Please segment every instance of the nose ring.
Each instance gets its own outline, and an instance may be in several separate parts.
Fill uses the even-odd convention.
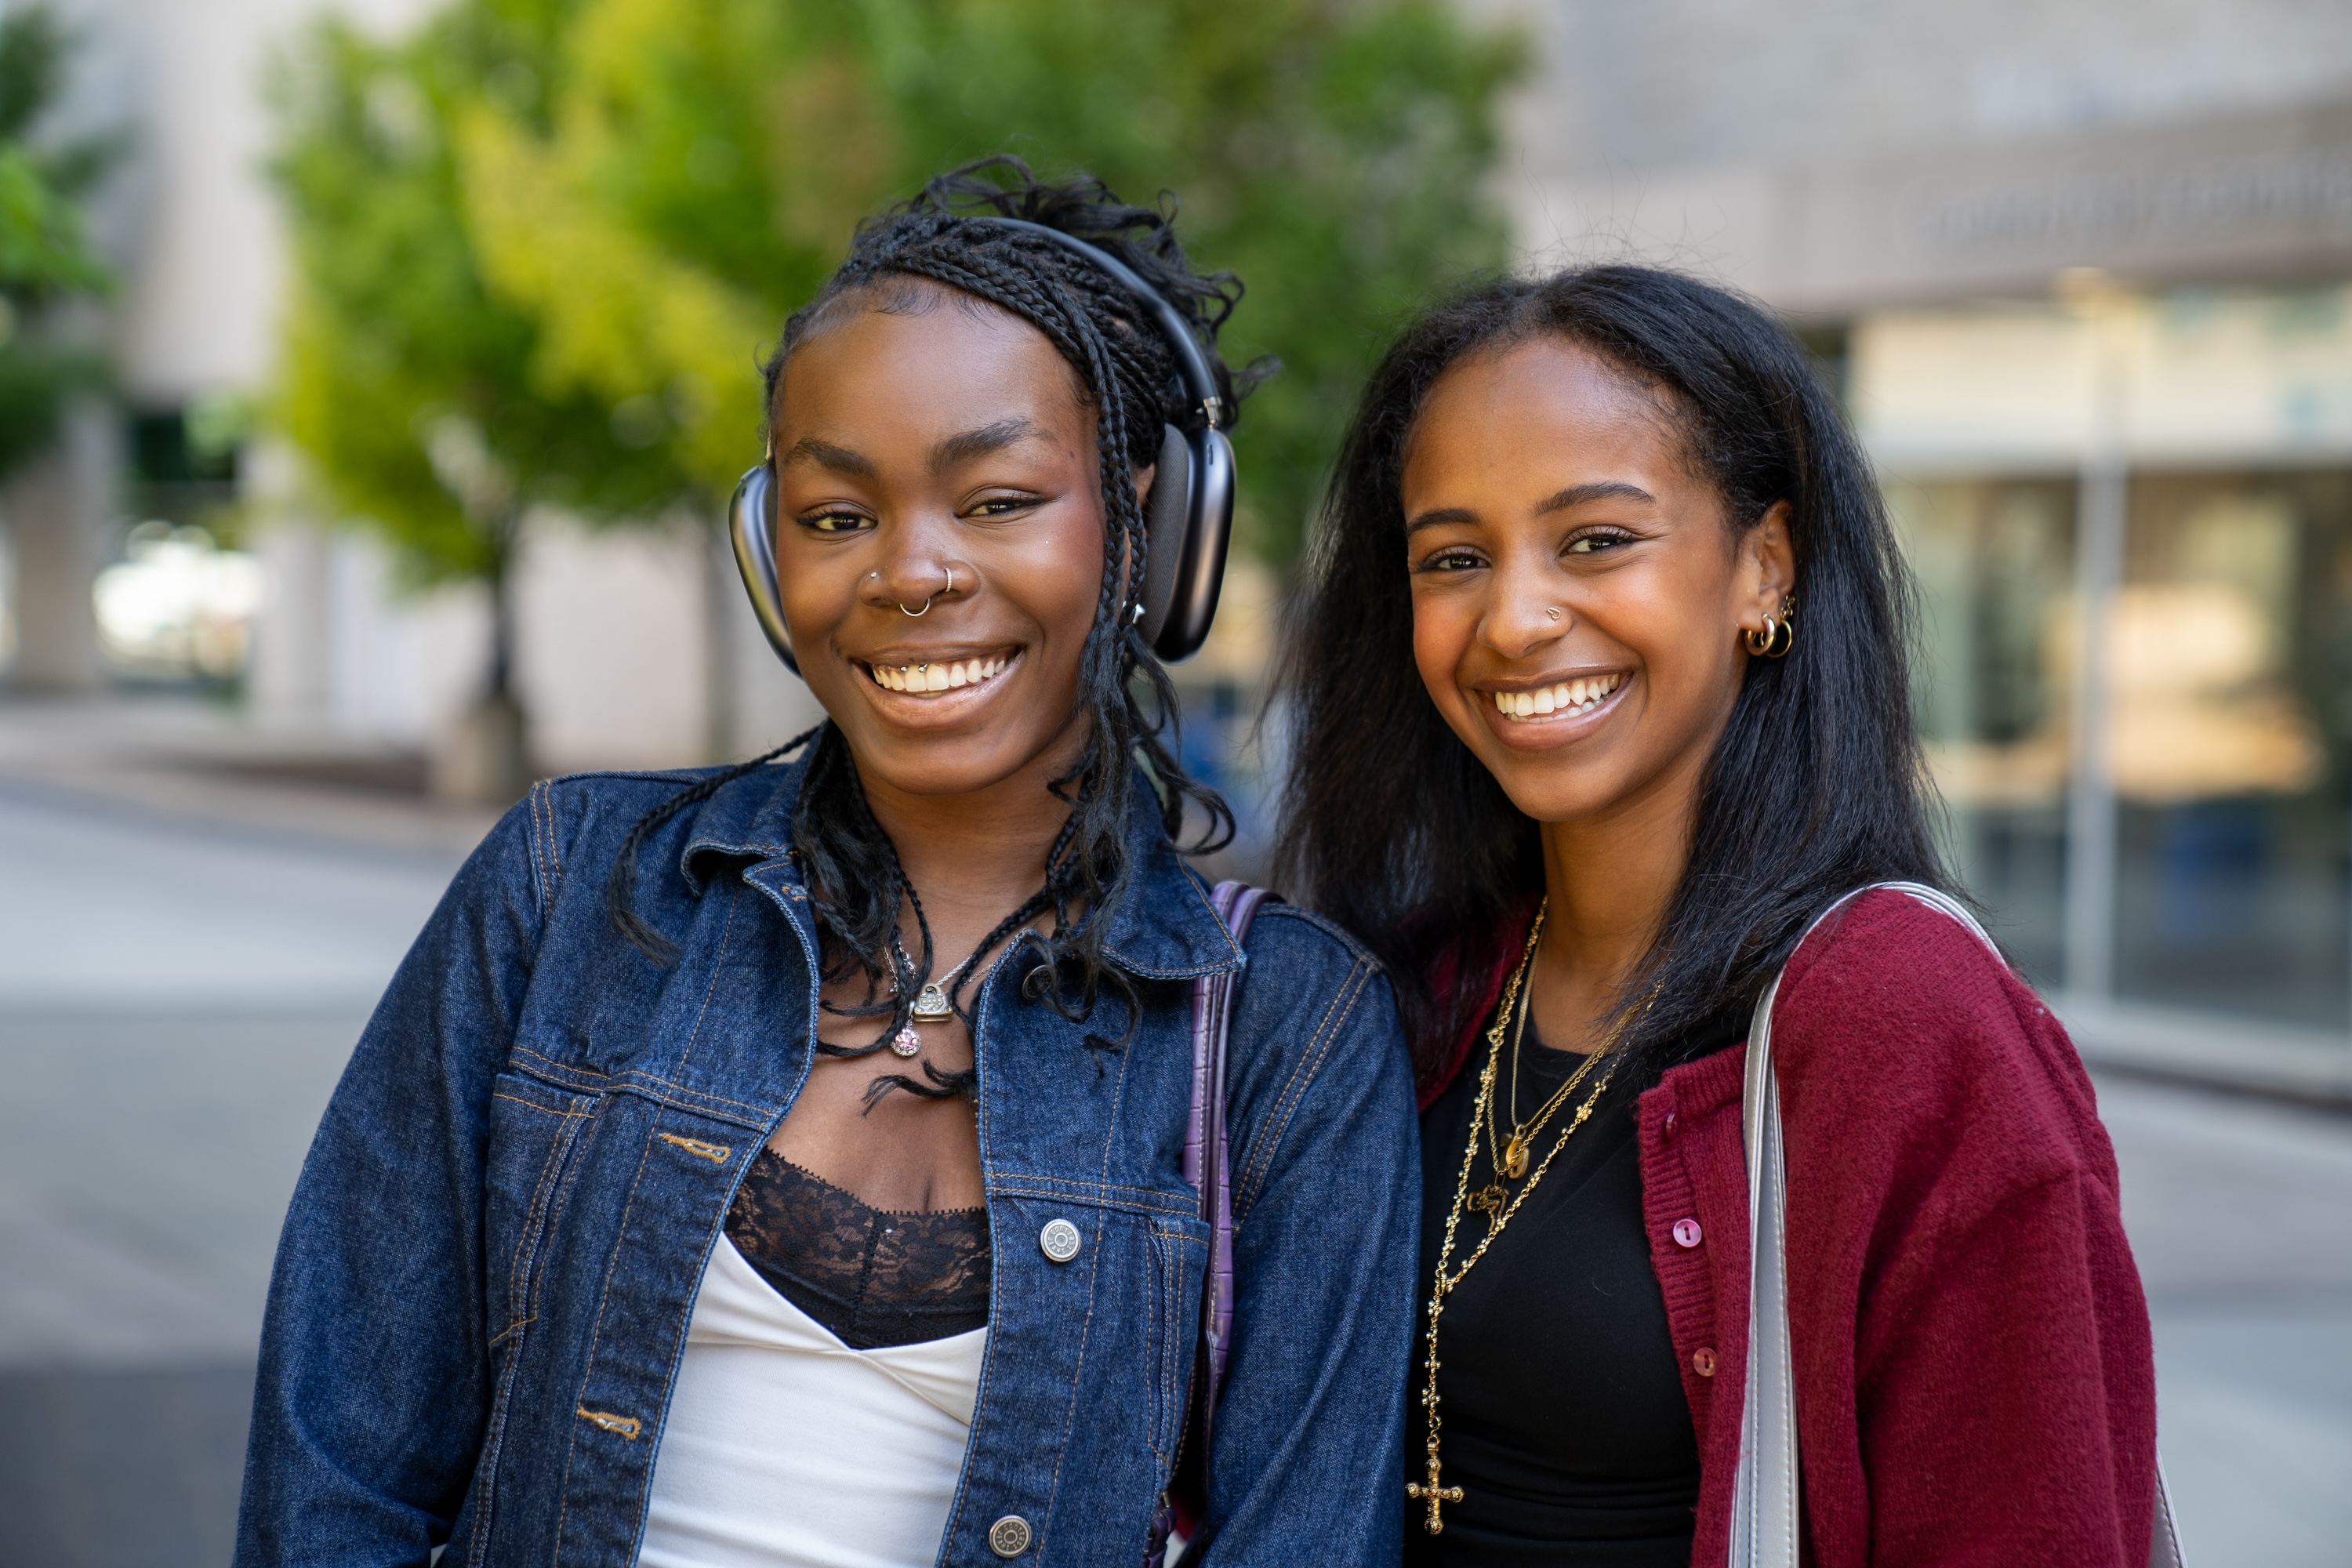
[[[955,587],[955,581],[952,567],[949,565],[942,565],[946,575],[946,586],[940,592],[927,597],[921,610],[910,610],[902,602],[898,605],[903,614],[912,618],[919,618],[927,614],[937,597],[953,594]],[[878,576],[878,573],[871,574]]]
[[[952,566],[942,565],[946,577],[946,586],[940,591],[926,598],[923,608],[919,610],[908,610],[901,601],[898,605],[903,614],[912,618],[919,618],[927,613],[938,597],[952,594],[956,588]]]

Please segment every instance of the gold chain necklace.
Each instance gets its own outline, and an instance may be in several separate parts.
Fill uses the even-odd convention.
[[[1509,983],[1494,1026],[1488,1030],[1489,1057],[1481,1075],[1454,1198],[1448,1215],[1428,1308],[1424,1388],[1422,1398],[1426,1420],[1426,1483],[1407,1483],[1408,1498],[1429,1504],[1423,1529],[1432,1535],[1444,1532],[1441,1503],[1462,1501],[1463,1488],[1442,1486],[1438,1341],[1441,1316],[1446,1299],[1458,1287],[1537,1187],[1571,1136],[1586,1122],[1614,1075],[1615,1061],[1577,1109],[1524,1187],[1505,1205],[1501,1162],[1496,1163],[1497,1180],[1474,1196],[1469,1184],[1483,1127],[1492,1152],[1494,1098],[1507,1024],[1517,1004],[1526,984],[1549,906],[1539,908],[1519,963]],[[1458,1226],[1465,1207],[1477,1208],[1486,1215],[1488,1231],[1458,1268],[1449,1271]],[[1562,1103],[1597,1061],[1610,1053],[1633,1018],[1620,1020],[1554,1100]],[[1525,1014],[1518,1020],[1523,1034]]]
[[[1570,1099],[1601,1053],[1591,1053],[1528,1121],[1521,1121],[1517,1115],[1518,1078],[1524,1055],[1524,1037],[1532,1003],[1531,984],[1521,994],[1511,1046],[1513,1070],[1507,1105],[1513,1126],[1509,1139],[1499,1151],[1495,1145],[1501,1118],[1489,1115],[1486,1123],[1486,1140],[1496,1180],[1479,1197],[1491,1194],[1496,1202],[1503,1195],[1499,1182],[1506,1176],[1515,1181],[1526,1174],[1532,1144],[1554,1113]],[[1471,1206],[1490,1209],[1492,1203],[1482,1205],[1474,1196]]]

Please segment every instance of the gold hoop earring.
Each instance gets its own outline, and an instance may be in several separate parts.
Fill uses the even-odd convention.
[[[1778,617],[1767,616],[1761,629],[1748,629],[1743,632],[1747,650],[1756,658],[1784,658],[1793,647],[1794,637],[1793,621],[1794,595],[1783,596]]]

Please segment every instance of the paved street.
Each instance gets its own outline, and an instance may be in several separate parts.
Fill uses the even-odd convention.
[[[275,1231],[313,1124],[370,1002],[455,866],[449,854],[278,835],[0,784],[0,1568],[194,1568],[226,1562],[257,1322]],[[2126,1210],[2157,1315],[2166,1454],[2191,1563],[2204,1568],[2342,1568],[2352,1531],[2352,1117],[2113,1079],[2102,1098],[2125,1166]]]
[[[257,1331],[279,1218],[313,1127],[367,1009],[456,866],[451,856],[289,837],[0,784],[0,1566],[189,1568],[227,1561]]]

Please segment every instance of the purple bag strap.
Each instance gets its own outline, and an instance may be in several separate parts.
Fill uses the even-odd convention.
[[[1202,1217],[1211,1229],[1210,1256],[1202,1311],[1199,1402],[1190,1415],[1181,1444],[1202,1456],[1204,1472],[1213,1412],[1230,1358],[1234,1279],[1226,1084],[1227,1047],[1237,973],[1221,972],[1194,979],[1192,993],[1193,1068],[1189,1117],[1182,1159],[1182,1173],[1200,1192]],[[1210,903],[1238,945],[1244,943],[1251,922],[1266,896],[1265,890],[1231,879],[1215,886]],[[1147,1544],[1145,1568],[1160,1568],[1175,1515],[1164,1500]]]
[[[1226,1112],[1226,1056],[1237,973],[1223,972],[1196,978],[1192,984],[1193,1081],[1183,1162],[1183,1175],[1201,1191],[1202,1216],[1212,1229],[1207,1290],[1202,1325],[1202,1348],[1206,1355],[1206,1399],[1199,1415],[1199,1438],[1205,1450],[1211,1416],[1229,1360],[1234,1279],[1228,1129]],[[1215,886],[1211,904],[1238,945],[1244,943],[1256,910],[1266,896],[1265,890],[1230,879]]]

